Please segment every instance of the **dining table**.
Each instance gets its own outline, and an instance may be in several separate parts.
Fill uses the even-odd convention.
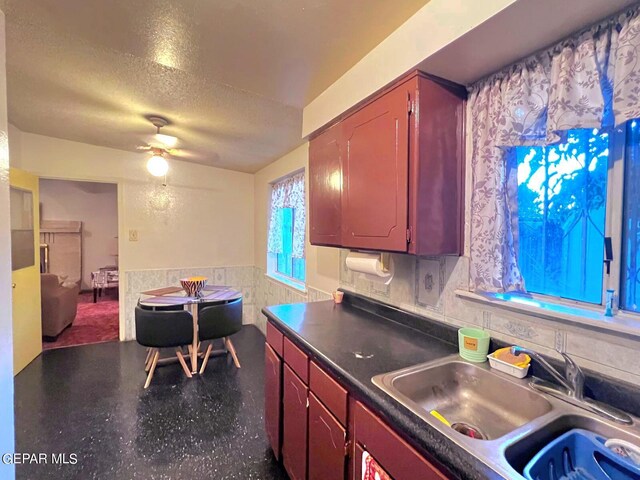
[[[189,296],[181,286],[171,286],[140,292],[141,297],[139,301],[141,305],[147,308],[152,308],[172,306],[181,306],[192,314],[193,321],[193,338],[190,350],[191,369],[193,374],[197,374],[198,370],[199,341],[198,332],[198,313],[201,306],[208,305],[224,304],[242,298],[242,292],[229,286],[209,285],[205,285],[199,295],[195,296]]]

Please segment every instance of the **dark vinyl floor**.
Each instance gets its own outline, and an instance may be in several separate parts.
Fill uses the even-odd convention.
[[[143,390],[145,349],[134,342],[115,342],[46,351],[17,376],[15,382],[16,452],[77,454],[77,463],[64,465],[17,465],[17,479],[238,479],[287,479],[285,472],[275,461],[268,445],[263,425],[263,399],[264,338],[255,326],[246,326],[233,338],[242,366],[241,370],[234,367],[230,357],[211,358],[204,375],[188,379],[177,364],[158,368],[149,389]]]

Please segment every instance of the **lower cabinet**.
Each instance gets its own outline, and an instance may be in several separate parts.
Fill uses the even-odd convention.
[[[309,423],[308,432],[309,436],[308,455],[308,476],[309,480],[344,479],[345,475],[347,445],[346,430],[317,398],[314,394],[309,393]]]
[[[307,476],[307,464],[308,402],[308,388],[286,363],[283,377],[284,382],[283,391],[283,423],[282,452],[283,464],[291,480],[305,480]]]
[[[386,472],[395,480],[411,480],[415,479],[428,480],[444,480],[449,477],[432,463],[425,458],[380,419],[361,403],[356,401],[352,403],[354,453],[353,465],[354,469],[353,478],[359,480],[361,476],[362,454],[366,450]]]
[[[281,418],[282,404],[281,400],[282,390],[282,361],[269,344],[265,344],[265,427],[268,439],[277,461],[281,459]]]
[[[289,339],[269,323],[267,341],[265,349],[265,424],[269,441],[277,459],[281,460],[291,480],[361,480],[362,452],[367,451],[394,480],[442,480],[448,478],[444,470],[416,450],[370,410],[357,400],[335,379]]]

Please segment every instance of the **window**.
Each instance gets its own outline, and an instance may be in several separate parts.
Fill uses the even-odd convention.
[[[624,190],[622,234],[622,267],[621,292],[621,308],[640,313],[639,295],[640,275],[640,124],[635,121],[628,122],[625,147]]]
[[[624,128],[614,131],[578,129],[568,131],[564,142],[554,145],[532,147],[526,146],[516,148],[519,245],[518,261],[527,291],[595,304],[602,304],[605,290],[611,288],[620,292],[620,305],[624,310],[640,312],[637,299],[640,264],[640,125],[631,120]],[[608,262],[608,252],[613,254]],[[616,145],[625,145],[624,150]]]
[[[270,275],[298,287],[304,286],[305,278],[305,204],[304,173],[298,173],[272,184],[271,205],[269,228],[267,270]]]

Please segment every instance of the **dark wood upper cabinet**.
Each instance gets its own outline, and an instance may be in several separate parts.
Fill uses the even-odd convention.
[[[346,469],[346,430],[318,399],[314,394],[310,392],[309,397],[309,440],[308,463],[308,476],[309,480],[345,479]]]
[[[308,394],[308,388],[297,376],[289,366],[284,364],[283,411],[282,457],[284,466],[291,480],[305,480],[307,476],[307,468]]]
[[[343,181],[345,188],[342,207],[343,246],[376,250],[407,251],[406,232],[407,228],[408,174],[408,133],[409,129],[408,94],[404,88],[396,88],[356,112],[345,120],[342,125],[344,144]]]
[[[403,252],[419,255],[462,254],[464,155],[464,109],[466,94],[464,87],[415,71],[375,95],[326,130],[311,138],[309,164],[310,180],[310,239],[312,244],[340,246],[356,249]],[[331,179],[337,179],[336,168],[341,168],[341,183]]]
[[[282,404],[281,400],[282,390],[282,361],[268,343],[265,346],[265,427],[268,439],[275,456],[278,461],[281,457],[280,453],[281,439],[281,418]]]
[[[465,106],[466,90],[462,87],[442,80],[417,76],[410,123],[411,131],[409,189],[409,221],[411,232],[408,252],[417,255],[439,255],[444,254],[463,255],[465,135]]]
[[[340,246],[342,240],[341,236],[342,220],[341,204],[342,200],[342,160],[339,145],[340,128],[333,127],[320,134],[309,146],[309,190],[310,206],[309,210],[310,242],[316,245]]]

